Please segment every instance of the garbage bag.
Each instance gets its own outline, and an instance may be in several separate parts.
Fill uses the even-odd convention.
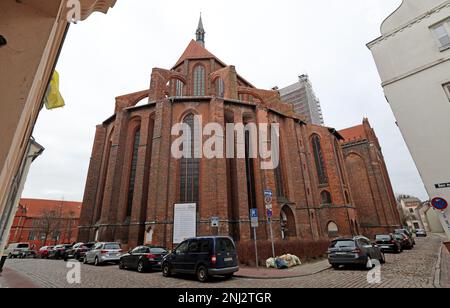
[[[288,254],[281,256],[280,259],[284,260],[288,265],[289,268],[294,267],[300,265],[301,265],[301,263],[300,259],[296,256]]]
[[[280,258],[277,258],[275,262],[276,264],[276,268],[279,269],[286,269],[290,267],[288,265],[287,262]]]
[[[270,258],[266,260],[266,267],[269,268],[276,268],[275,260],[274,258]]]

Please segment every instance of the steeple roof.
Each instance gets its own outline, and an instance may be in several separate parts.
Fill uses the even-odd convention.
[[[224,66],[226,66],[226,64],[224,63],[200,44],[194,40],[191,40],[191,41],[186,49],[180,58],[177,62],[174,67],[175,68],[181,64],[186,60],[201,59],[214,59]]]

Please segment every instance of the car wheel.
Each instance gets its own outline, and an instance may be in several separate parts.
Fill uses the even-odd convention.
[[[84,257],[83,260],[83,264],[88,264],[88,261],[86,257]]]
[[[385,264],[386,262],[386,258],[384,253],[381,253],[381,259],[379,260],[380,262],[380,264]]]
[[[97,256],[94,261],[94,265],[96,266],[100,266],[101,264]]]
[[[125,265],[124,265],[123,261],[120,261],[119,264],[119,268],[120,270],[124,270],[125,269]]]
[[[163,275],[165,277],[169,277],[173,274],[171,272],[171,268],[169,264],[169,263],[165,262],[167,263],[164,263],[162,267]]]
[[[144,261],[139,261],[137,268],[137,271],[140,273],[144,273],[145,271],[145,266],[143,262]]]
[[[340,268],[340,265],[336,264],[334,264],[333,263],[332,268],[336,270]]]
[[[10,259],[12,259],[12,254],[10,252],[8,255],[9,260]]]
[[[205,266],[200,266],[197,270],[197,279],[201,282],[203,283],[208,281],[209,275],[208,276],[208,271]]]

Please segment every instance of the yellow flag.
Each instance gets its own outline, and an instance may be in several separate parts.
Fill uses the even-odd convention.
[[[63,98],[60,93],[59,88],[59,75],[57,71],[54,71],[52,78],[46,92],[44,99],[44,103],[47,109],[49,110],[64,107],[65,103]]]

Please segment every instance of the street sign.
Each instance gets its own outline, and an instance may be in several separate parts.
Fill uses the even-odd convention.
[[[264,196],[265,204],[268,205],[270,204],[271,206],[273,199],[273,194],[271,190],[264,190]]]
[[[431,203],[432,203],[432,206],[437,210],[443,211],[447,209],[448,207],[448,203],[445,199],[441,198],[437,197],[439,198],[434,198]]]
[[[254,228],[258,228],[259,226],[258,210],[256,209],[251,209],[250,213],[251,221],[251,227]]]
[[[437,184],[436,183],[435,188],[438,189],[450,188],[450,182],[448,183],[443,183]]]
[[[270,209],[268,209],[267,212],[267,216],[269,219],[273,217],[273,211]]]
[[[219,217],[212,217],[211,220],[211,226],[214,228],[218,228],[220,223],[220,221]]]

